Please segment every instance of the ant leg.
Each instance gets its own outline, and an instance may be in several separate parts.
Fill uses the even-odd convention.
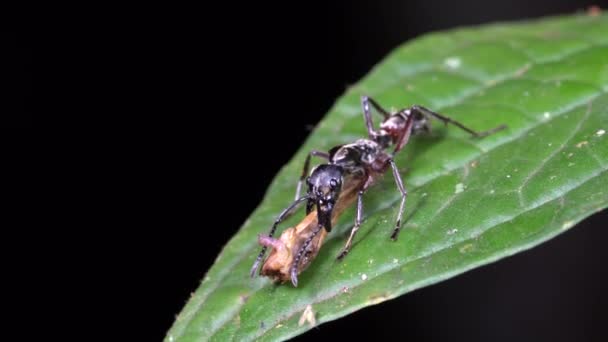
[[[286,218],[295,207],[304,201],[308,199],[308,196],[304,196],[304,197],[297,199],[292,204],[282,211],[275,221],[269,233],[267,234],[270,239],[274,234],[279,223],[286,219]],[[268,246],[264,245],[252,267],[250,273],[251,277],[254,277],[257,270],[259,264],[264,256]]]
[[[370,97],[366,97],[366,98],[369,102],[384,118],[385,119],[387,119],[392,115],[382,107],[377,101]]]
[[[375,133],[373,125],[373,121],[371,117],[370,104],[371,104],[373,108],[377,110],[381,114],[382,114],[385,120],[391,115],[384,109],[373,99],[367,96],[361,96],[361,104],[363,109],[366,126],[368,131],[368,135],[370,139],[374,139]]]
[[[422,115],[426,117],[433,117],[441,121],[446,125],[449,123],[456,126],[465,131],[469,133],[475,137],[483,137],[489,135],[506,128],[507,126],[503,124],[492,129],[480,132],[478,132],[465,126],[459,122],[423,107],[417,105],[411,106],[411,111],[418,114]]]
[[[395,181],[401,193],[401,200],[400,207],[396,224],[394,231],[391,235],[391,238],[394,242],[397,238],[397,236],[401,228],[401,224],[402,216],[404,209],[405,203],[407,196],[407,192],[404,186],[396,164],[393,159],[389,159],[387,163],[390,163]]]
[[[347,255],[351,248],[353,239],[360,227],[363,213],[363,206],[362,197],[365,190],[361,190],[358,192],[357,205],[357,211],[355,220],[355,224],[352,229],[349,237],[345,245],[340,253],[337,258],[339,261]]]
[[[398,152],[406,145],[409,140],[409,138],[411,135],[412,129],[414,125],[415,115],[408,115],[404,126],[401,135],[397,141],[393,152],[392,155],[393,156]]]
[[[295,199],[297,200],[300,196],[302,185],[308,173],[309,166],[311,157],[314,156],[320,157],[329,160],[329,154],[327,153],[315,150],[311,150],[313,151],[310,151],[306,158],[302,172],[299,180],[297,185]]]
[[[298,266],[301,259],[305,252],[308,248],[310,244],[315,237],[321,230],[323,226],[317,223],[317,227],[312,233],[305,241],[298,251],[290,270],[291,280],[295,288],[298,284],[297,274],[298,276]]]

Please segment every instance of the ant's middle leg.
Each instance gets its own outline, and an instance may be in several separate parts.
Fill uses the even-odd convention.
[[[371,115],[370,105],[383,116],[385,120],[389,118],[390,114],[383,108],[373,99],[367,96],[361,96],[361,104],[363,109],[366,126],[368,131],[368,135],[370,139],[373,139],[375,135],[375,131],[373,125],[373,121]]]
[[[358,192],[357,203],[357,209],[355,221],[355,224],[352,229],[349,237],[345,245],[340,253],[336,259],[340,260],[346,256],[350,250],[352,246],[352,242],[356,234],[360,227],[362,219],[363,211],[363,206],[362,197],[364,193],[363,189]]]
[[[391,238],[394,242],[397,238],[397,236],[401,228],[402,217],[407,196],[407,192],[404,186],[396,164],[392,158],[387,161],[389,163],[392,169],[393,175],[396,183],[401,193],[401,201],[397,219],[395,227],[391,236]]]
[[[445,116],[418,105],[413,105],[410,110],[415,116],[418,115],[428,118],[432,117],[441,121],[447,125],[448,123],[458,127],[463,130],[475,137],[483,137],[489,135],[506,128],[506,125],[501,125],[489,130],[478,132],[472,129],[467,127],[461,123],[457,121]]]
[[[297,185],[295,198],[296,200],[301,197],[300,196],[302,185],[308,173],[310,162],[311,157],[314,156],[322,158],[329,160],[329,155],[328,153],[315,150],[311,150],[313,151],[310,151],[305,160],[305,161],[300,178]]]
[[[361,189],[359,190],[357,200],[357,207],[356,211],[355,224],[351,230],[349,237],[345,245],[340,253],[336,259],[340,260],[345,257],[349,252],[352,246],[352,242],[361,225],[363,214],[363,196],[366,191],[371,185],[374,181],[371,175],[368,175],[368,177]]]

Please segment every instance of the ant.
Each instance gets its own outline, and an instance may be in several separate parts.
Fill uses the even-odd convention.
[[[264,262],[260,271],[260,275],[266,276],[278,282],[285,282],[291,279],[291,269],[297,253],[303,245],[313,233],[318,225],[317,215],[317,211],[312,211],[300,222],[296,226],[285,229],[278,238],[275,238],[264,235],[258,236],[258,243],[263,246],[272,247],[271,252]],[[343,211],[352,205],[362,184],[360,179],[346,182],[342,188],[340,195],[334,207],[332,214],[332,222],[336,221]],[[300,273],[306,269],[317,255],[327,234],[327,230],[322,229],[319,233],[314,236],[305,250],[297,267],[297,272]]]
[[[355,222],[347,241],[336,259],[340,260],[345,257],[351,249],[352,242],[361,224],[363,213],[363,195],[390,167],[397,186],[401,194],[401,200],[395,227],[391,235],[392,241],[396,240],[400,230],[407,193],[393,156],[404,147],[412,134],[431,131],[429,119],[433,118],[458,127],[475,137],[483,137],[504,129],[506,124],[486,131],[478,132],[450,118],[417,105],[402,109],[393,114],[386,111],[372,98],[363,95],[361,101],[368,137],[349,144],[335,146],[327,152],[313,150],[307,155],[301,176],[297,184],[295,200],[276,219],[268,235],[269,238],[273,236],[277,227],[297,206],[306,201],[306,213],[309,214],[316,206],[317,214],[317,225],[299,248],[290,268],[291,282],[297,287],[298,266],[316,235],[324,228],[328,234],[332,229],[332,213],[344,184],[360,183],[357,193],[357,202]],[[327,159],[327,163],[321,164],[314,168],[307,178],[311,156]],[[383,118],[378,130],[374,129],[371,111],[372,106]],[[251,276],[253,277],[267,249],[266,244],[259,254],[251,270]],[[306,195],[299,197],[304,180],[308,188]],[[385,151],[394,145],[394,150],[390,153]]]

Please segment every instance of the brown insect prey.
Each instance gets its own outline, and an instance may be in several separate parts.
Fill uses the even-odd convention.
[[[311,212],[298,224],[294,227],[287,228],[278,239],[266,236],[259,236],[258,241],[261,245],[267,246],[273,248],[262,267],[260,274],[282,283],[290,280],[290,270],[293,264],[295,256],[300,248],[311,235],[317,226],[317,210]],[[359,179],[353,179],[346,183],[345,187],[341,193],[332,214],[332,225],[334,225],[343,211],[349,207],[357,199],[357,193],[363,184]],[[327,234],[326,229],[322,229],[311,242],[300,263],[298,270],[298,275],[306,269],[317,255]]]

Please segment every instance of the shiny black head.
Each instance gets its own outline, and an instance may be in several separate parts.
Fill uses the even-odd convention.
[[[337,165],[323,164],[315,168],[307,180],[309,201],[308,199],[307,211],[311,211],[314,205],[317,207],[318,222],[329,232],[332,230],[331,222],[331,218],[334,207],[339,197],[343,180],[343,168]]]

